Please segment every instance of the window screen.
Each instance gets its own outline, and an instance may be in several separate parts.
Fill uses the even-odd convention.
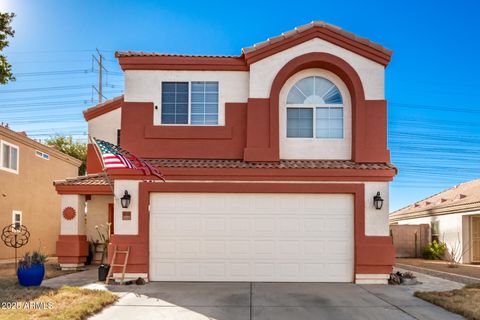
[[[162,82],[162,124],[188,124],[188,82]]]
[[[213,125],[218,124],[218,82],[193,81],[195,82],[191,82],[191,124],[200,124]]]
[[[313,138],[313,108],[287,108],[287,137],[296,138]]]
[[[343,107],[321,107],[316,109],[316,138],[328,138],[339,139],[343,138]]]

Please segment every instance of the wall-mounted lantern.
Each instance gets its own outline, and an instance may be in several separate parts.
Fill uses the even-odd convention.
[[[121,202],[121,203],[122,208],[128,208],[130,204],[131,200],[131,195],[129,194],[127,190],[125,190],[124,195],[120,198]]]
[[[381,196],[379,191],[377,193],[373,198],[373,203],[376,209],[378,210],[382,209],[383,204],[384,200]]]

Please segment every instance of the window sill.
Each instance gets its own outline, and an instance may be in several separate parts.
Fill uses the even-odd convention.
[[[0,170],[15,174],[19,174],[19,171],[17,170],[15,170],[3,167],[0,167]]]
[[[171,126],[167,125],[145,125],[144,136],[148,139],[232,139],[232,127],[222,126],[208,126],[186,125],[175,125]]]

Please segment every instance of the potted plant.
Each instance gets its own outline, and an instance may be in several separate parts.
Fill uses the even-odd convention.
[[[31,254],[27,252],[19,261],[17,272],[17,277],[20,285],[28,287],[31,286],[38,286],[42,283],[45,273],[45,268],[44,264],[47,259],[47,256],[37,251],[35,251]]]

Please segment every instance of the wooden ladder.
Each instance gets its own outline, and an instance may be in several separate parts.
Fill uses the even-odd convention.
[[[120,282],[120,284],[124,284],[125,273],[130,251],[130,246],[127,247],[127,250],[118,250],[118,246],[115,246],[109,271],[108,272],[105,283],[106,284],[108,285],[110,280],[115,280],[115,278],[113,275],[113,271],[114,267],[122,267],[122,274]],[[120,254],[124,254],[125,256],[123,264],[117,264],[116,261],[117,256],[118,252]]]

